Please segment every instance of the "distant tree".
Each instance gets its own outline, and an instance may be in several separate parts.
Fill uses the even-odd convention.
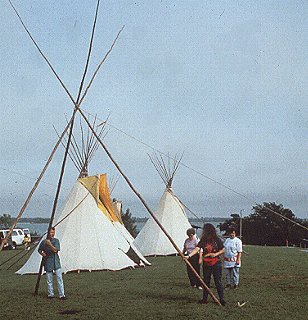
[[[258,204],[251,209],[253,209],[253,213],[247,217],[244,217],[242,222],[243,234],[243,239],[246,244],[263,245],[286,245],[286,243],[290,244],[299,245],[301,240],[308,237],[308,232],[289,221],[274,213],[272,211],[276,212],[292,220],[308,227],[308,222],[298,218],[294,214],[290,209],[284,208],[282,204],[277,204],[274,202],[265,202],[262,204]],[[238,228],[240,220],[238,215],[232,215],[232,219],[228,219],[219,226],[221,231],[226,231],[231,226]]]
[[[122,212],[122,220],[126,228],[134,238],[135,237],[137,236],[137,227],[135,224],[136,220],[132,215],[129,208],[127,208],[124,214]]]
[[[2,214],[4,215],[0,216],[0,227],[3,228],[10,228],[12,224],[13,220],[11,216],[8,214]]]
[[[230,215],[231,217],[223,222],[218,224],[220,231],[224,231],[225,233],[226,234],[231,227],[235,228],[235,229],[239,230],[240,220],[240,215],[235,213]]]

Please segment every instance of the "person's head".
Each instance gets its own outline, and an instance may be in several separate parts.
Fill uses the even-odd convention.
[[[236,229],[234,227],[230,227],[232,228],[229,228],[228,233],[229,237],[232,239],[236,237]]]
[[[189,238],[193,238],[193,237],[195,234],[195,229],[194,228],[190,228],[188,229],[187,229],[186,233]]]
[[[206,223],[205,225],[204,223],[203,230],[201,240],[205,240],[206,242],[210,241],[215,240],[218,238],[215,227],[211,224],[210,223]]]
[[[52,227],[49,232],[48,236],[50,237],[48,238],[53,238],[55,235],[55,229],[56,228]]]

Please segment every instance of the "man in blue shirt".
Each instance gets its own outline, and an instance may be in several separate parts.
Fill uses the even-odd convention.
[[[43,262],[44,268],[46,272],[48,292],[48,298],[54,298],[53,281],[53,270],[56,275],[58,288],[59,298],[62,300],[66,299],[64,291],[64,286],[62,276],[60,260],[58,253],[60,250],[60,243],[58,239],[54,237],[55,235],[55,229],[54,227],[50,229],[47,239],[42,241],[39,246],[38,251],[43,257]]]

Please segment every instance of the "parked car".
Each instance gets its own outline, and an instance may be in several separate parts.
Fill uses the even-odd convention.
[[[3,249],[16,249],[16,245],[13,242],[11,236],[6,240],[8,241],[4,244]],[[6,233],[5,230],[0,230],[0,246],[2,242],[3,241],[4,241]]]
[[[11,240],[12,240],[14,246],[22,245],[23,243],[24,237],[24,233],[22,229],[13,229],[11,236]],[[6,236],[6,235],[9,231],[9,229],[2,229],[4,230],[0,230],[1,234],[2,232],[3,240]]]

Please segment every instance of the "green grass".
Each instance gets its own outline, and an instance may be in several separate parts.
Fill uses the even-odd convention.
[[[42,277],[39,295],[34,297],[33,292],[37,276],[29,275],[20,276],[13,273],[23,263],[22,259],[12,270],[7,270],[2,265],[0,273],[0,296],[1,300],[0,313],[1,320],[5,316],[18,319],[112,319],[206,319],[277,319],[281,320],[290,319],[307,319],[308,293],[308,253],[301,252],[298,248],[264,247],[245,246],[245,250],[251,255],[244,255],[241,273],[241,284],[238,290],[225,291],[227,306],[223,308],[218,306],[211,302],[206,305],[198,305],[197,301],[201,298],[202,292],[198,290],[190,288],[186,273],[186,267],[179,257],[163,257],[149,258],[153,266],[134,270],[110,271],[77,273],[64,274],[65,290],[69,300],[63,301],[56,299],[51,301],[46,298],[46,291],[45,276]],[[0,255],[0,264],[17,252],[15,251],[2,251]],[[242,309],[237,307],[237,301],[248,302]],[[68,311],[76,311],[76,314],[60,314]],[[216,295],[216,288],[212,289]]]

